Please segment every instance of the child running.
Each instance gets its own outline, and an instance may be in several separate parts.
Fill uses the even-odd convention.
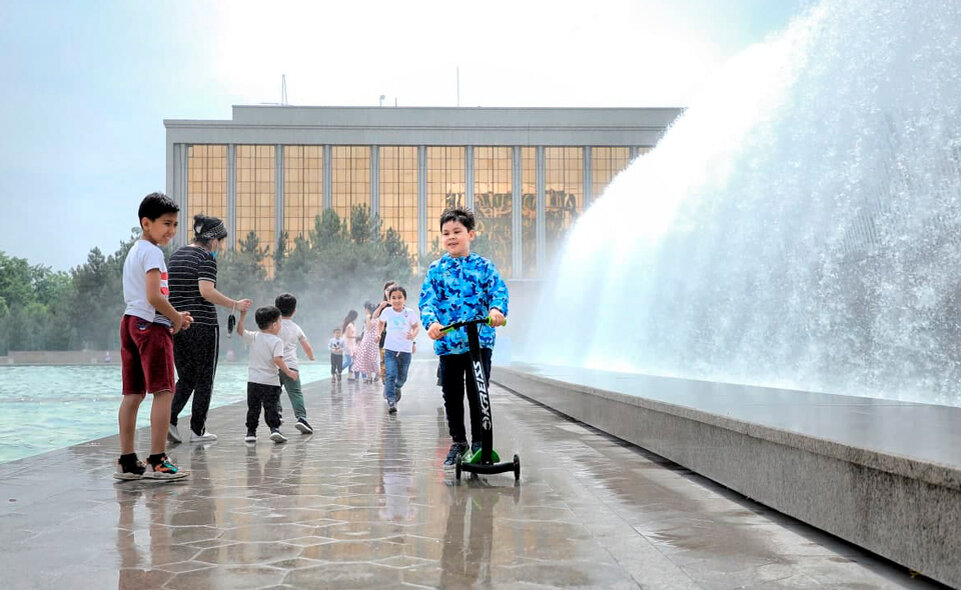
[[[161,247],[174,237],[178,224],[179,206],[163,193],[151,193],[142,200],[138,213],[142,234],[128,252],[123,265],[122,286],[126,306],[120,328],[123,396],[118,415],[121,454],[118,460],[114,477],[121,480],[137,480],[143,478],[171,480],[184,478],[190,473],[177,467],[165,454],[167,427],[169,423],[174,386],[174,366],[172,334],[191,327],[192,318],[189,312],[177,312],[169,302],[168,273]],[[138,460],[135,450],[136,421],[139,407],[148,392],[153,395],[151,410],[151,451],[146,464]]]
[[[282,313],[281,328],[279,335],[284,345],[284,360],[290,370],[298,376],[294,380],[290,378],[282,371],[278,374],[283,388],[287,391],[296,419],[295,427],[303,434],[312,434],[313,430],[307,420],[307,415],[299,376],[297,346],[302,346],[308,358],[314,360],[313,350],[306,336],[300,326],[293,322],[292,317],[296,311],[297,300],[295,296],[289,293],[283,293],[275,298],[275,305]],[[282,408],[278,400],[278,413],[282,415]]]
[[[384,381],[384,393],[388,406],[388,412],[392,414],[397,412],[397,402],[401,399],[402,393],[401,389],[406,382],[413,349],[413,341],[420,327],[418,312],[404,306],[408,295],[402,286],[394,285],[388,291],[389,308],[383,309],[380,314],[380,325],[382,329],[386,328],[385,353],[386,377]]]
[[[435,341],[434,350],[439,357],[443,397],[452,444],[443,465],[446,469],[455,466],[457,456],[467,451],[463,404],[466,386],[475,390],[474,379],[468,377],[471,367],[466,329],[461,328],[444,335],[440,328],[451,323],[489,317],[491,326],[479,325],[479,337],[485,376],[489,382],[492,350],[495,341],[494,326],[504,326],[508,309],[508,290],[492,261],[470,252],[471,241],[476,237],[474,216],[471,211],[459,208],[444,210],[440,219],[442,238],[447,253],[429,266],[421,291],[419,309],[429,337]],[[471,451],[475,452],[481,448],[482,430],[480,420],[481,412],[475,395],[467,395],[470,406],[472,440]]]
[[[368,301],[364,304],[365,316],[365,327],[363,336],[356,348],[352,370],[365,375],[364,379],[365,383],[373,383],[379,371],[379,343],[381,331],[378,316],[387,303],[383,301],[379,307]]]
[[[344,359],[343,357],[345,344],[342,335],[341,327],[333,329],[333,336],[328,342],[328,348],[330,352],[331,378],[332,381],[341,382]]]
[[[281,312],[276,306],[267,306],[256,309],[255,317],[259,332],[244,331],[244,324],[247,311],[242,309],[236,330],[249,348],[249,361],[247,391],[247,402],[248,408],[246,420],[247,432],[244,440],[248,443],[256,443],[256,432],[262,407],[264,414],[264,419],[271,432],[270,439],[277,443],[283,443],[288,440],[280,431],[280,417],[278,410],[281,388],[278,370],[294,381],[298,378],[297,373],[289,369],[284,360],[284,343],[278,336],[281,329]]]

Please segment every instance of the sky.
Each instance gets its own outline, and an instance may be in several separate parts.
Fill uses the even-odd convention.
[[[459,70],[461,106],[624,107],[685,106],[726,60],[781,30],[810,3],[806,0],[586,0],[456,2],[444,1],[380,2],[111,1],[72,2],[0,0],[0,102],[0,252],[62,271],[84,263],[92,247],[112,254],[138,223],[135,210],[144,194],[165,189],[165,119],[231,119],[231,105],[277,103],[281,98],[281,75],[286,76],[288,105],[376,106],[382,94],[389,106],[455,106]]]

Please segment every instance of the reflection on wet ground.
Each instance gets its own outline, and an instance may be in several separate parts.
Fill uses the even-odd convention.
[[[172,446],[170,454],[193,475],[182,482],[114,482],[110,475],[117,446],[116,436],[0,466],[0,564],[4,588],[395,588],[558,588],[921,588],[937,586],[883,560],[756,504],[657,457],[493,387],[496,449],[503,455],[521,454],[522,478],[517,486],[511,473],[456,480],[439,467],[449,446],[440,393],[434,383],[433,362],[415,363],[397,415],[390,416],[377,385],[320,382],[307,388],[308,413],[316,433],[307,437],[284,425],[291,442],[278,446],[267,439],[263,427],[256,445],[244,445],[244,406],[226,406],[212,411],[209,429],[222,437],[215,444]],[[148,433],[142,430],[138,444],[145,449]]]

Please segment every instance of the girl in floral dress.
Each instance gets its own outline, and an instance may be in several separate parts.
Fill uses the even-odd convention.
[[[358,344],[355,352],[353,370],[365,375],[365,382],[372,383],[376,380],[379,369],[379,355],[380,325],[378,318],[382,309],[387,306],[385,302],[378,306],[367,302],[364,306],[365,312],[365,327],[362,340]]]

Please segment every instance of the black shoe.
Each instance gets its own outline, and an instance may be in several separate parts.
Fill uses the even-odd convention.
[[[388,413],[393,414],[397,412],[397,407],[395,402],[388,402]]]
[[[398,403],[401,400],[402,396],[402,390],[400,387],[396,387],[395,390],[395,398]]]
[[[454,442],[451,446],[443,465],[444,468],[453,468],[456,462],[457,457],[463,454],[467,447],[467,443],[458,443]]]
[[[473,442],[471,445],[471,456],[472,456],[482,449],[482,443],[480,442]]]
[[[245,443],[255,443],[256,441],[256,432],[254,431],[248,431],[244,439]]]
[[[313,434],[313,429],[305,419],[299,418],[295,424],[295,428],[304,434]]]

